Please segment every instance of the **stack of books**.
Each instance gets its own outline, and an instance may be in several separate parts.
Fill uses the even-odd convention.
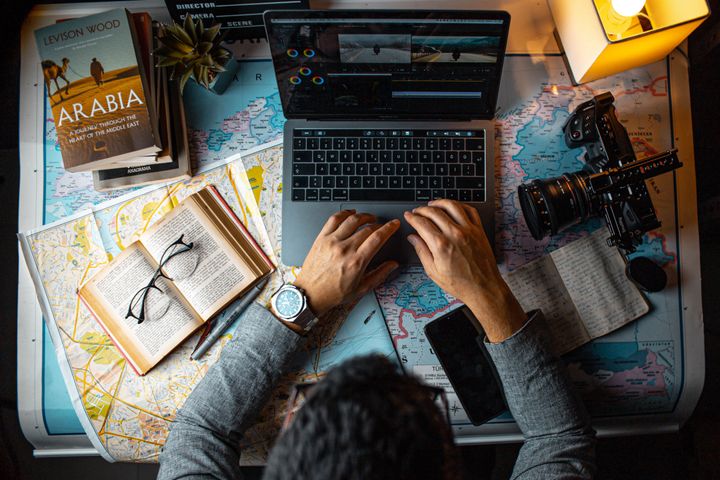
[[[47,96],[51,106],[64,166],[70,172],[93,172],[95,188],[102,191],[189,178],[191,174],[184,108],[177,81],[170,81],[165,71],[154,66],[153,52],[157,46],[158,24],[146,13],[131,13],[124,9],[116,9],[95,15],[60,22],[35,31]]]

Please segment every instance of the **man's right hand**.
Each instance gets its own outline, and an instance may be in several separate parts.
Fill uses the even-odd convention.
[[[467,305],[481,324],[490,342],[500,342],[509,337],[523,326],[526,320],[526,315],[500,274],[477,210],[467,205],[452,200],[436,200],[405,214],[405,219],[418,232],[408,236],[408,240],[413,246],[429,277],[441,288]]]

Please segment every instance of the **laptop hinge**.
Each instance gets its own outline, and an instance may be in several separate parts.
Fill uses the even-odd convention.
[[[480,121],[485,120],[480,118],[465,117],[445,118],[409,118],[387,117],[352,118],[324,117],[319,117],[317,118],[311,118],[301,119],[307,122],[327,122],[338,121],[349,122],[376,121],[393,121],[424,122],[424,121],[437,123],[440,122],[465,122]]]

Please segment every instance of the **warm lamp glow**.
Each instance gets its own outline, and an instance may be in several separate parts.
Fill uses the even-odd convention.
[[[613,10],[622,16],[627,17],[632,17],[637,15],[644,8],[646,1],[644,0],[612,0],[611,2]]]

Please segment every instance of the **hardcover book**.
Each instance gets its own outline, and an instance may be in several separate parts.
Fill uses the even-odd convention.
[[[274,270],[274,266],[213,186],[209,186],[190,196],[148,230],[80,288],[79,295],[108,335],[138,374],[144,375],[196,330],[261,281]]]
[[[150,98],[151,89],[142,62],[142,53],[130,14],[126,9],[117,9],[95,15],[69,20],[37,30],[35,34],[48,98],[51,106],[65,169],[72,172],[95,170],[121,166],[124,159],[132,159],[155,154],[161,147],[157,129],[156,113]]]

